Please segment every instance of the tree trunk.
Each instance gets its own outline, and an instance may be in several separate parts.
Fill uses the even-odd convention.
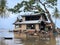
[[[45,5],[44,6],[46,13],[47,15],[48,13],[48,17],[51,22],[53,25],[52,26],[53,28],[51,29],[55,30],[55,25],[51,17],[51,15],[47,9]]]
[[[52,26],[53,28],[51,29],[55,30],[55,25],[51,17],[51,15],[45,5],[46,4],[44,4],[40,1],[39,1],[43,6],[47,15],[47,16],[53,25]]]
[[[53,28],[51,29],[55,30],[55,25],[51,17],[51,14],[50,13],[46,13],[48,14],[49,21],[50,20],[53,25],[52,26]]]

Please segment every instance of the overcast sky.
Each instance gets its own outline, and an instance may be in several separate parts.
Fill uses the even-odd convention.
[[[0,17],[0,29],[11,29],[9,30],[14,29],[13,22],[15,22],[17,15],[17,14],[8,14],[11,16],[9,18],[1,19]],[[7,5],[9,8],[14,7],[15,4],[16,6],[17,2],[21,2],[23,0],[7,0]],[[56,22],[57,27],[60,27],[60,19],[57,19]],[[58,0],[58,6],[57,6],[60,11],[60,0]],[[20,14],[18,14],[18,15],[19,15]],[[54,20],[55,22],[55,19]]]

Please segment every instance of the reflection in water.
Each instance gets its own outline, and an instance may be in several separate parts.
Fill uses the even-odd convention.
[[[27,37],[26,34],[23,33],[23,34],[20,34],[18,32],[16,32],[13,34],[13,32],[12,33],[9,33],[9,32],[3,33],[3,37],[7,37],[7,35],[10,35],[8,37],[12,37],[13,39],[4,39],[4,38],[2,38],[2,36],[0,36],[0,45],[60,45],[60,41],[59,40],[60,40],[60,36],[57,36],[56,38],[55,37],[47,38],[47,39],[40,39],[39,36],[30,36],[28,35]],[[7,34],[7,33],[9,33],[9,34]],[[2,33],[2,32],[1,32]],[[5,36],[4,36],[5,35]],[[13,36],[12,36],[13,35]],[[2,39],[1,38],[2,38]]]
[[[33,37],[32,39],[23,41],[24,43],[24,45],[56,45],[56,40],[52,38],[49,39],[51,40],[41,40],[35,39],[35,41]]]
[[[48,38],[46,39],[42,39],[42,41],[39,37],[39,36],[34,37],[32,36],[26,36],[26,34],[24,34],[14,33],[14,37],[17,38],[24,39],[22,40],[23,44],[24,45],[56,45],[56,41],[55,37]]]
[[[59,34],[56,38],[56,45],[60,45],[60,36]]]

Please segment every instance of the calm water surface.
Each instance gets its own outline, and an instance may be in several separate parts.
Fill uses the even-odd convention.
[[[52,37],[49,39],[48,37],[47,39],[44,39],[43,40],[38,38],[38,37],[30,37],[28,39],[25,34],[21,34],[17,32],[18,33],[8,32],[8,31],[0,31],[0,45],[60,45],[60,35],[57,36],[57,37]],[[4,39],[4,38],[13,38],[13,39]],[[21,38],[23,38],[21,39]],[[22,40],[22,39],[24,39]]]

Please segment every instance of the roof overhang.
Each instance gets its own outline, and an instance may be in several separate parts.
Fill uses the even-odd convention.
[[[35,20],[31,21],[27,21],[19,22],[14,23],[18,25],[19,24],[40,24],[42,22],[39,20]],[[45,21],[45,23],[49,23],[51,22]]]

